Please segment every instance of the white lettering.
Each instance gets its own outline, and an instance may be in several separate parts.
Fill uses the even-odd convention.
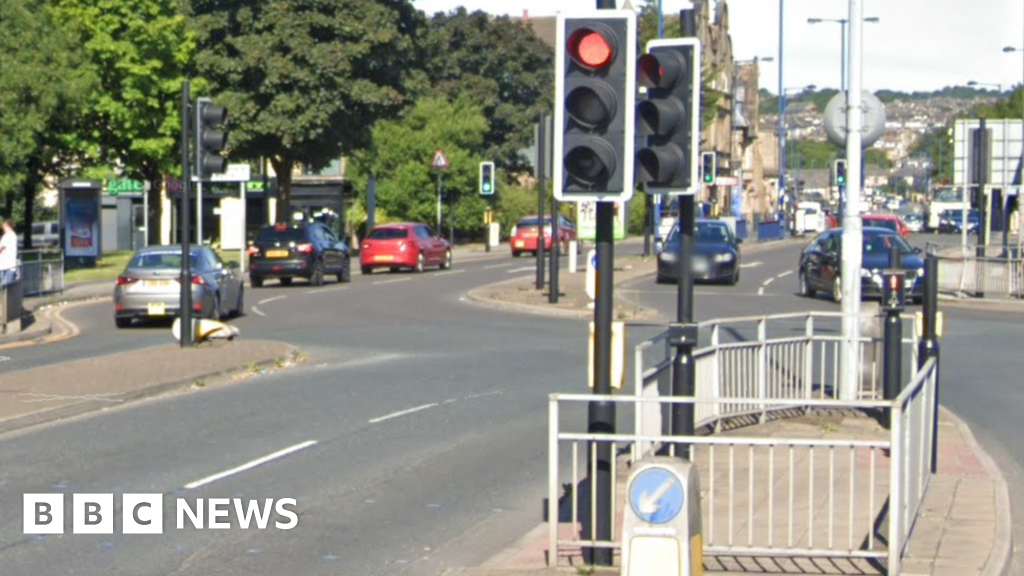
[[[231,527],[230,522],[219,522],[217,518],[227,518],[229,515],[229,507],[231,500],[226,498],[211,498],[208,500],[209,518],[209,523],[208,527],[211,529],[228,529]]]
[[[277,521],[275,524],[276,528],[284,530],[289,530],[296,527],[298,522],[298,517],[296,512],[285,508],[285,505],[290,505],[294,508],[297,504],[296,500],[292,498],[285,498],[283,499],[279,499],[276,503],[275,509],[278,515],[289,518],[290,522],[284,523]]]
[[[250,500],[247,507],[243,513],[243,500],[235,498],[233,502],[240,528],[244,529],[248,529],[252,518],[255,517],[257,528],[262,530],[267,528],[267,526],[273,506],[273,499],[265,499],[266,508],[261,510],[259,506],[259,502],[255,500]]]
[[[184,529],[184,517],[187,513],[195,529],[204,529],[204,500],[200,497],[196,502],[197,507],[194,514],[186,499],[177,499],[177,529]]]

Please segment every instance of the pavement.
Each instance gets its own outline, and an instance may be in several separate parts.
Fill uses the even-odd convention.
[[[277,341],[238,339],[186,350],[174,345],[162,345],[125,353],[0,374],[0,397],[9,400],[0,404],[0,433],[172,391],[194,391],[223,382],[236,381],[258,373],[285,367],[302,358],[297,348]],[[1000,575],[1009,563],[1012,546],[1007,484],[989,456],[980,448],[967,425],[949,411],[943,409],[940,420],[938,473],[933,478],[907,551],[903,574],[963,574]],[[547,569],[547,526],[542,524],[504,551],[476,567],[462,572],[470,576],[538,576],[544,574],[588,572],[579,554],[560,557],[558,568]],[[26,307],[32,309],[36,320],[20,334],[0,336],[0,347],[38,343],[74,335],[76,329],[59,315],[67,303],[110,297],[111,287],[107,281],[70,285],[61,295],[26,299]],[[505,309],[534,313],[544,309],[547,295],[531,289],[538,302],[519,302],[507,295],[523,293],[521,284],[529,285],[533,279],[527,277],[473,291],[472,299]],[[588,298],[581,294],[583,273],[562,275],[567,304],[557,313],[586,318]],[[623,244],[621,255],[638,263],[616,275],[619,283],[653,272],[653,259],[643,260],[635,242]],[[764,571],[763,567],[706,560],[707,571],[729,574]],[[744,435],[786,435],[802,423],[777,423],[773,426],[744,428]],[[776,565],[775,573],[852,573],[793,563]],[[455,257],[463,261],[486,256],[481,246],[456,251]],[[763,250],[779,243],[744,246],[745,254]],[[879,573],[875,567],[857,564],[856,573]],[[879,433],[859,421],[863,435]],[[598,568],[594,574],[619,573]]]

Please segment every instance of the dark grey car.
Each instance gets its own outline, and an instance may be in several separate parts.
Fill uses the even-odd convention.
[[[146,247],[137,251],[117,280],[114,292],[114,315],[116,324],[120,329],[129,326],[134,319],[151,320],[178,317],[181,313],[181,270],[183,249],[180,245]],[[226,315],[241,315],[244,309],[244,292],[243,277],[236,262],[226,263],[210,247],[193,245],[190,249],[191,259],[190,263],[192,277],[190,281],[194,314],[199,318],[219,319]]]

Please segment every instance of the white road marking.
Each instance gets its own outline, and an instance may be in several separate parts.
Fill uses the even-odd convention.
[[[438,403],[432,403],[396,412],[375,418],[368,421],[369,424],[374,424],[418,412],[438,406]]]
[[[285,295],[281,295],[277,296],[261,300],[256,304],[261,305],[266,304],[274,301],[287,298],[287,296]]]
[[[397,278],[399,279],[394,279],[381,281],[373,282],[374,285],[380,285],[408,281],[412,278]]]
[[[536,266],[526,266],[528,267],[523,267],[510,270],[506,273],[510,274],[522,272],[527,271],[531,271],[536,270]]]
[[[444,276],[460,274],[466,272],[464,268],[459,270],[451,271],[446,271],[438,273],[433,275],[435,277],[442,277]]]
[[[758,290],[758,294],[759,296],[763,296],[764,294],[764,287],[760,287]]]
[[[485,266],[481,268],[484,270],[508,267],[512,265],[511,263],[502,263],[504,264],[500,264]]]
[[[763,262],[759,261],[755,261],[757,262],[745,263],[747,264],[741,264],[740,267],[741,269],[746,268],[751,268],[758,267],[763,265]]]
[[[306,294],[318,294],[334,292],[341,291],[348,289],[348,286],[341,286],[339,287],[312,289],[305,291]]]
[[[256,306],[251,306],[251,311],[256,314],[263,317],[264,317],[268,316],[263,312]]]
[[[766,287],[774,282],[776,278],[773,277],[766,280],[763,284],[764,287]]]
[[[777,275],[777,278],[783,278],[788,276],[794,273],[793,269],[788,271],[784,272]]]
[[[191,490],[239,473],[252,469],[261,465],[308,448],[317,444],[316,440],[309,440],[290,447],[286,448],[231,469],[192,482],[184,486],[185,489]]]

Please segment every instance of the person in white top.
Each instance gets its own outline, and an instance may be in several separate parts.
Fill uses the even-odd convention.
[[[2,236],[0,236],[0,286],[5,286],[15,281],[17,270],[17,237],[13,225],[10,220],[4,220],[0,229],[2,229]]]

